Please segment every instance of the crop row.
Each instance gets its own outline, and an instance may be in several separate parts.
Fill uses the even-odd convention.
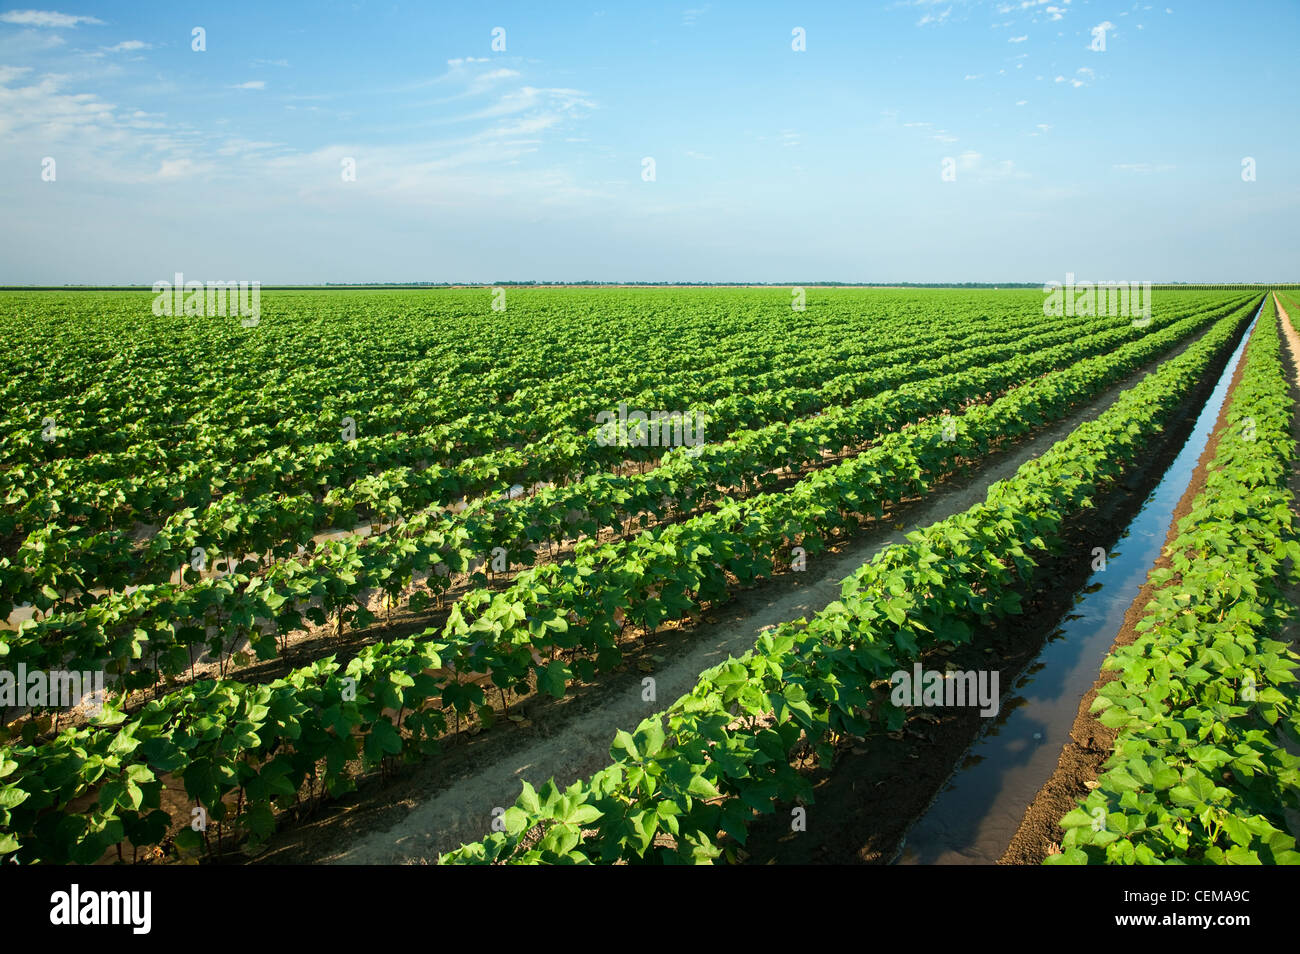
[[[114,512],[111,506],[85,513],[85,504],[66,498],[59,500],[60,520],[31,531],[12,559],[15,571],[26,571],[9,598],[15,603],[30,601],[45,608],[33,593],[46,586],[56,591],[88,588],[85,568],[90,568],[99,586],[109,588],[164,579],[191,562],[194,546],[216,559],[217,554],[275,551],[287,554],[310,544],[314,535],[333,527],[348,529],[365,520],[384,521],[495,486],[519,473],[509,470],[529,459],[526,451],[499,448],[444,468],[423,460],[426,466],[410,467],[411,460],[378,473],[351,472],[348,484],[291,495],[278,485],[250,499],[237,491],[172,514],[142,548],[137,546],[131,531],[132,513]],[[823,392],[841,398],[882,390],[954,366],[951,356],[923,358],[932,345],[903,350],[901,362],[882,364],[880,371],[841,375]],[[743,425],[821,408],[821,392],[797,389],[761,394],[757,401],[728,398],[729,409],[715,406],[710,411],[723,417],[712,425]],[[609,467],[622,461],[632,450],[598,445],[589,434],[555,434],[530,465],[539,471],[553,467]],[[303,453],[313,460],[311,480],[328,483],[333,474],[329,461],[365,452],[336,440],[323,450],[308,447]],[[1002,347],[971,348],[971,359],[994,360],[1034,342],[1021,343],[1026,328],[1014,325],[992,338]],[[26,514],[46,511],[51,501],[37,493],[28,500]],[[149,479],[160,489],[171,485],[177,474],[159,474]],[[106,489],[100,483],[81,490],[81,498],[98,497]],[[810,359],[811,372],[825,374],[831,366]],[[289,477],[302,469],[291,462],[280,461]],[[493,431],[493,418],[481,420],[485,435]],[[155,504],[170,491],[160,491],[144,503]],[[212,463],[198,456],[195,463],[212,471]],[[1066,323],[1080,328],[1088,322],[1074,321]]]
[[[364,626],[373,618],[365,605],[371,592],[383,592],[394,603],[420,575],[431,572],[410,602],[417,612],[452,579],[500,547],[513,562],[530,564],[535,556],[528,543],[554,542],[617,527],[633,515],[663,517],[668,507],[692,508],[731,500],[719,488],[740,486],[757,475],[819,457],[820,447],[861,442],[923,415],[957,405],[1091,355],[1104,354],[1130,338],[1165,347],[1209,320],[1195,317],[1158,331],[1139,331],[1127,325],[986,368],[978,368],[896,391],[786,427],[775,426],[713,448],[698,457],[675,453],[664,468],[645,476],[598,475],[566,488],[553,488],[527,500],[490,502],[453,515],[425,512],[371,541],[334,541],[302,563],[288,559],[262,574],[241,568],[228,576],[204,578],[192,586],[169,583],[146,586],[129,593],[113,593],[88,608],[28,622],[7,641],[7,666],[22,662],[32,668],[87,667],[134,668],[126,685],[148,685],[153,673],[176,674],[190,666],[196,646],[218,655],[248,638],[259,658],[273,657],[280,639],[313,623]],[[876,467],[887,450],[869,453],[862,466]],[[490,598],[480,590],[466,598],[467,605]],[[314,598],[320,605],[304,609]]]
[[[167,459],[156,461],[129,454],[117,462],[100,455],[11,470],[5,517],[23,539],[12,562],[18,566],[32,561],[95,566],[111,578],[132,562],[137,521],[163,523],[138,556],[144,574],[165,574],[189,563],[192,547],[239,554],[279,547],[288,553],[328,527],[343,528],[425,506],[544,480],[563,482],[579,474],[616,467],[628,460],[648,462],[663,452],[657,447],[619,447],[599,441],[589,389],[574,388],[586,412],[579,425],[557,424],[541,440],[519,448],[501,437],[509,431],[500,415],[491,410],[421,431],[409,424],[402,432],[368,434],[363,420],[356,440],[343,440],[339,429],[329,441],[282,447],[226,467],[194,449],[168,448]],[[1003,360],[1025,346],[1026,334],[1064,341],[1061,329],[1091,324],[1074,318],[1044,325],[1004,318],[957,345],[951,339],[916,344],[909,329],[884,329],[872,352],[846,365],[841,354],[809,350],[799,368],[761,375],[765,389],[746,394],[739,375],[722,376],[723,395],[708,403],[708,388],[700,384],[682,393],[657,384],[647,409],[698,408],[708,416],[707,435],[714,441],[733,432],[820,411],[829,406],[962,368],[961,359],[985,363]],[[238,442],[249,438],[242,432],[231,437]]]
[[[260,481],[289,492],[296,489],[294,461],[307,459],[326,483],[338,486],[376,466],[414,460],[443,465],[498,450],[554,440],[556,434],[588,434],[595,414],[623,399],[647,409],[713,405],[721,427],[732,413],[742,413],[746,395],[817,385],[834,402],[836,374],[898,363],[890,353],[906,347],[918,358],[933,358],[960,344],[963,334],[1027,327],[1033,316],[990,319],[968,316],[916,351],[915,324],[895,315],[874,322],[872,339],[839,321],[824,320],[799,329],[802,348],[792,352],[790,330],[770,320],[754,329],[739,327],[722,339],[697,316],[678,315],[669,323],[671,344],[653,338],[637,356],[593,336],[593,329],[564,329],[564,355],[534,327],[496,363],[475,359],[443,374],[432,356],[402,363],[375,342],[380,361],[353,356],[359,349],[341,342],[319,355],[331,375],[323,378],[306,364],[316,355],[300,355],[284,393],[256,379],[251,389],[234,386],[249,372],[234,373],[209,358],[176,357],[168,364],[179,392],[205,385],[208,399],[195,409],[168,391],[144,412],[154,414],[159,403],[170,412],[165,432],[148,441],[136,441],[135,430],[97,402],[74,419],[32,398],[19,405],[18,428],[0,438],[7,466],[0,474],[0,500],[29,522],[46,514],[48,496],[70,517],[123,521],[123,505],[139,513],[168,513],[167,504],[194,505],[224,493],[257,491]],[[271,349],[246,336],[229,344],[245,360],[270,349],[277,358],[285,344],[270,325],[255,332],[273,341]],[[130,478],[173,470],[187,462],[203,462],[206,471],[179,474],[157,489]],[[109,484],[89,498],[108,512],[100,519],[79,504],[85,485]],[[706,368],[685,365],[664,348],[712,355]],[[364,333],[371,342],[386,331],[342,321],[332,335]],[[125,387],[141,374],[102,360],[111,379]],[[341,420],[346,415],[357,421],[357,440],[342,443]],[[520,361],[555,372],[537,382],[520,367]],[[607,337],[618,329],[618,321],[602,318],[589,323]],[[662,372],[650,380],[635,359],[658,361]],[[208,325],[190,323],[184,335],[201,338]],[[48,490],[32,499],[31,483],[45,480]],[[88,362],[60,362],[70,374]],[[364,395],[377,391],[384,405]],[[187,440],[178,428],[200,434]]]
[[[926,488],[929,482],[1000,440],[1027,432],[1164,350],[1178,336],[1170,328],[1017,389],[988,407],[976,406],[959,419],[954,441],[945,441],[942,421],[893,434],[862,457],[811,475],[786,494],[766,494],[615,545],[582,544],[573,561],[529,570],[504,592],[460,601],[442,630],[366,648],[341,668],[331,658],[263,685],[201,682],[153,701],[131,717],[113,705],[97,724],[66,729],[47,743],[0,750],[14,779],[0,797],[13,803],[9,846],[23,860],[92,860],[124,836],[137,845],[160,840],[173,820],[159,806],[163,774],[181,775],[187,794],[216,818],[225,818],[228,795],[240,805],[238,824],[255,838],[265,837],[274,823],[274,807],[287,807],[309,779],[335,794],[355,784],[345,767],[357,757],[372,765],[399,754],[415,757],[435,746],[452,713],[486,715],[482,686],[462,679],[467,672],[485,672],[500,688],[536,680],[539,690],[561,696],[570,681],[619,662],[618,635],[630,624],[650,627],[725,595],[731,579],[746,582],[771,574],[775,556],[793,544],[858,522],[856,515]],[[1160,369],[1159,381],[1184,380],[1243,320],[1234,315],[1219,322],[1181,357]],[[1146,384],[1124,406],[1151,399],[1142,421],[1154,419],[1163,394]],[[88,806],[79,814],[68,814],[73,803]],[[1074,478],[1052,473],[1070,487]]]
[[[1150,437],[1174,415],[1233,336],[1237,322],[1222,322],[1200,341],[1125,392],[1103,413],[991,488],[985,502],[909,536],[907,543],[890,547],[843,582],[842,597],[810,620],[787,623],[760,637],[754,650],[704,672],[695,688],[665,711],[642,721],[632,734],[620,729],[611,748],[611,766],[562,790],[552,781],[538,791],[529,786],[503,816],[504,830],[442,856],[450,863],[708,862],[723,854],[727,837],[743,845],[751,818],[795,801],[813,802],[811,782],[791,761],[795,752],[808,752],[827,762],[841,737],[861,738],[902,725],[905,714],[881,687],[895,671],[907,670],[927,651],[973,643],[984,626],[1020,610],[1017,585],[1033,577],[1040,556],[1060,548],[1067,523],[1147,451]]]
[[[274,295],[263,325],[250,332],[227,320],[192,317],[160,320],[147,316],[148,300],[123,295],[102,304],[105,312],[54,324],[51,313],[22,314],[29,373],[4,383],[4,397],[20,409],[0,428],[0,464],[46,462],[59,457],[139,451],[131,460],[176,449],[225,465],[281,446],[328,440],[341,415],[361,413],[375,432],[416,429],[490,414],[500,437],[523,441],[552,429],[574,410],[568,399],[625,374],[636,376],[640,361],[654,360],[662,371],[652,384],[670,389],[690,382],[695,391],[717,391],[717,375],[752,375],[775,368],[798,369],[797,354],[761,327],[719,339],[708,322],[694,315],[673,314],[674,342],[648,341],[639,356],[610,348],[610,332],[620,331],[620,313],[592,315],[593,301],[583,302],[591,321],[575,327],[534,298],[526,317],[488,312],[487,296],[422,296],[448,314],[431,315],[415,301],[399,302],[396,314],[337,313],[338,296],[321,315],[311,315],[312,301],[296,295]],[[810,346],[850,362],[865,354],[866,341],[837,334],[831,321],[807,329]],[[716,360],[702,370],[674,355],[674,347],[708,348]],[[57,421],[65,439],[46,447],[33,439],[46,415]],[[51,342],[71,346],[57,361],[48,361]],[[295,362],[284,362],[284,347],[292,342]],[[61,299],[59,312],[83,301]]]
[[[1093,708],[1102,724],[1118,730],[1114,751],[1092,789],[1061,821],[1063,851],[1045,859],[1054,864],[1300,864],[1293,811],[1300,808],[1300,758],[1292,753],[1300,735],[1300,660],[1283,633],[1296,615],[1284,588],[1300,583],[1300,550],[1288,481],[1296,456],[1292,427],[1294,409],[1279,352],[1279,336],[1271,300],[1254,332],[1204,486],[1168,549],[1172,565],[1151,571],[1154,590],[1131,644],[1116,648],[1101,668],[1118,676],[1100,689]]]

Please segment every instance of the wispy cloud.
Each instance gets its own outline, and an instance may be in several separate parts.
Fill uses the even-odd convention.
[[[236,89],[261,90],[265,88],[265,81],[259,80],[254,80],[230,86],[227,88]]]
[[[993,160],[974,150],[965,150],[957,156],[957,166],[966,178],[981,183],[987,183],[1013,179],[1028,179],[1030,174],[1017,168],[1014,161],[1009,159]]]
[[[53,11],[23,10],[14,10],[0,14],[0,22],[26,26],[52,28],[70,28],[82,23],[94,25],[101,25],[105,22],[92,16],[71,15]]]
[[[102,47],[103,50],[110,53],[123,52],[129,52],[141,50],[151,49],[153,45],[137,40],[129,40],[107,47]]]
[[[930,13],[926,13],[917,22],[917,26],[924,26],[933,24],[938,25],[942,24],[947,21],[952,12],[952,7],[948,7],[938,14]]]
[[[683,15],[682,24],[686,26],[693,26],[696,20],[700,17],[707,13],[711,8],[711,4],[705,4],[703,7],[683,10]]]

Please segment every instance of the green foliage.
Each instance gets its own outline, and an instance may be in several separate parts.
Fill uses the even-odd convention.
[[[1300,807],[1300,760],[1286,746],[1298,740],[1300,688],[1296,674],[1300,659],[1280,637],[1294,610],[1282,588],[1300,581],[1300,550],[1288,481],[1296,455],[1291,430],[1294,410],[1280,356],[1278,323],[1269,297],[1245,354],[1243,374],[1231,401],[1204,487],[1168,549],[1171,567],[1152,571],[1153,595],[1139,624],[1137,641],[1114,652],[1102,667],[1118,675],[1099,692],[1094,709],[1103,724],[1119,730],[1114,752],[1087,798],[1061,820],[1063,853],[1048,858],[1054,864],[1300,864],[1290,812]]]
[[[418,514],[369,543],[336,542],[262,572],[246,567],[214,583],[153,584],[59,614],[0,642],[11,658],[133,661],[143,676],[182,669],[209,613],[238,628],[272,617],[283,632],[302,627],[312,612],[365,625],[357,595],[375,587],[393,593],[439,562],[459,573],[492,542],[518,549],[518,541],[557,539],[619,525],[630,513],[705,508],[687,520],[610,543],[582,542],[571,559],[522,571],[505,590],[473,589],[453,606],[446,625],[409,638],[368,645],[343,667],[328,658],[264,684],[206,680],[162,695],[129,716],[115,704],[90,726],[69,727],[51,740],[0,747],[0,850],[23,861],[93,861],[127,832],[136,845],[157,843],[172,822],[158,806],[158,777],[173,773],[210,816],[263,840],[282,809],[311,783],[336,794],[352,787],[349,765],[427,753],[455,716],[485,711],[484,689],[454,674],[483,671],[501,688],[536,680],[538,690],[562,697],[572,679],[619,663],[619,638],[627,622],[654,627],[726,595],[729,573],[744,584],[773,574],[777,555],[802,542],[808,550],[900,497],[923,493],[941,476],[1076,405],[1210,324],[1208,336],[1174,362],[1102,432],[1074,440],[1052,469],[995,488],[986,507],[929,529],[846,583],[845,598],[806,630],[791,626],[764,637],[755,653],[707,675],[697,700],[616,742],[617,763],[589,786],[518,806],[508,838],[542,827],[529,860],[608,860],[619,857],[698,862],[716,858],[718,831],[741,837],[750,812],[809,794],[787,757],[800,738],[863,732],[894,714],[871,711],[869,683],[934,641],[968,642],[980,621],[1019,609],[1009,598],[974,595],[1033,573],[1034,553],[1052,546],[1054,529],[1133,454],[1246,314],[1243,298],[1187,299],[1189,316],[1163,318],[1140,334],[1126,321],[1035,322],[1035,333],[995,320],[982,333],[1016,338],[925,360],[926,379],[806,419],[739,432],[697,457],[672,453],[650,474],[621,477],[603,473],[516,500],[481,500],[453,518],[436,511]],[[724,492],[769,469],[819,459],[821,446],[877,440],[864,454],[810,473],[788,490],[733,499]],[[754,393],[730,378],[735,400],[759,408],[784,378],[750,370]],[[988,398],[1011,386],[1005,396],[959,415],[956,440],[943,440],[937,410]],[[845,396],[880,385],[876,371],[853,371],[836,385]],[[738,734],[728,729],[737,714],[771,711],[778,720]],[[291,454],[272,454],[296,479],[311,480],[312,467]],[[769,333],[757,344],[771,355],[791,355],[799,349]],[[480,858],[511,856],[516,844],[488,840]],[[967,336],[960,327],[934,345],[940,354]],[[466,360],[465,373],[486,373],[483,361]],[[576,527],[565,510],[575,503],[584,509]],[[869,356],[864,367],[893,367]],[[93,810],[72,812],[89,797]]]

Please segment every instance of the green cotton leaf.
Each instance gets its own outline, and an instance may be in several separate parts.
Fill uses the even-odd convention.
[[[1120,791],[1130,791],[1137,790],[1143,787],[1141,783],[1123,768],[1118,768],[1107,773],[1106,778],[1109,783],[1116,789]]]
[[[570,824],[579,825],[586,825],[599,819],[603,814],[600,809],[593,805],[583,804],[574,809],[564,820]]]
[[[665,737],[664,730],[660,721],[656,718],[644,721],[637,729],[634,738],[643,757],[648,757],[656,755],[662,750]]]
[[[538,815],[541,811],[541,805],[539,797],[533,786],[528,781],[522,781],[522,792],[517,800],[517,804],[525,811],[532,815]]]
[[[552,852],[558,855],[566,855],[580,843],[581,834],[579,830],[573,826],[561,823],[552,826],[538,845],[538,849],[544,852]]]
[[[1110,728],[1120,728],[1127,724],[1130,720],[1128,712],[1119,706],[1110,706],[1096,718],[1103,725]]]
[[[143,784],[151,782],[155,780],[155,776],[148,766],[140,764],[134,764],[127,766],[126,771],[127,778],[134,783]]]
[[[567,665],[561,661],[553,661],[538,672],[538,689],[556,698],[564,698],[568,681],[572,675]]]
[[[256,802],[249,805],[249,806],[242,816],[243,823],[256,838],[263,840],[269,837],[275,829],[275,818],[274,813],[270,805],[264,802]]]
[[[1155,791],[1161,791],[1176,785],[1180,779],[1178,771],[1172,767],[1164,765],[1153,766],[1151,787]]]
[[[367,759],[372,762],[378,762],[385,754],[396,755],[402,751],[402,740],[397,730],[388,719],[379,719],[373,725],[365,740],[364,750]]]
[[[512,807],[505,810],[502,818],[506,833],[513,836],[517,835],[531,827],[529,814],[517,807]]]
[[[178,850],[183,854],[198,852],[203,849],[203,842],[201,834],[187,825],[177,833],[174,839],[174,843]]]
[[[98,726],[111,726],[120,724],[127,720],[127,714],[120,709],[105,705],[98,714],[90,719],[90,724]]]
[[[713,783],[711,782],[701,774],[697,774],[692,776],[686,790],[690,794],[703,799],[711,799],[717,797],[720,793]]]
[[[1071,848],[1061,853],[1049,855],[1042,861],[1046,865],[1088,865],[1088,857],[1086,852],[1078,848]]]
[[[640,761],[641,757],[633,737],[625,730],[620,729],[616,733],[615,741],[611,744],[611,757],[618,759],[617,751],[622,750],[630,761]]]
[[[1224,853],[1225,861],[1229,864],[1247,866],[1261,866],[1263,863],[1256,853],[1238,845],[1234,846]]]
[[[1076,808],[1068,813],[1060,820],[1059,824],[1062,829],[1092,826],[1093,821],[1093,817],[1082,808]]]
[[[1223,827],[1230,837],[1237,845],[1246,846],[1250,844],[1252,837],[1250,830],[1242,820],[1229,814],[1222,817]]]

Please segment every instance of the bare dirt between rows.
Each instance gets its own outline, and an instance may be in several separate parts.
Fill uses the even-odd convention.
[[[901,732],[845,745],[836,755],[833,768],[812,770],[815,803],[807,807],[807,831],[791,832],[788,807],[753,823],[741,856],[749,863],[802,864],[889,864],[901,854],[908,828],[938,797],[964,755],[989,723],[969,708],[912,709]],[[1093,498],[1094,508],[1079,513],[1065,522],[1066,545],[1060,554],[1041,560],[1033,582],[1018,588],[1024,612],[978,632],[969,645],[952,652],[940,650],[921,656],[925,669],[999,669],[999,686],[1014,687],[1021,673],[1033,662],[1091,574],[1092,549],[1102,543],[1109,552],[1183,446],[1238,340],[1234,338],[1212,363],[1203,380],[1162,433],[1151,442],[1149,454],[1109,491]]]
[[[751,648],[762,629],[817,612],[840,596],[840,581],[886,546],[902,541],[906,533],[965,510],[985,498],[989,485],[1008,476],[1082,423],[1099,415],[1120,394],[1161,362],[1185,350],[1202,331],[1104,392],[1097,400],[1035,436],[984,461],[975,474],[952,478],[944,488],[887,515],[887,519],[824,553],[810,556],[806,573],[788,573],[737,594],[731,602],[708,611],[702,625],[669,627],[626,646],[624,668],[559,700],[535,696],[511,708],[522,724],[504,724],[464,739],[464,743],[382,779],[363,780],[359,791],[324,807],[316,817],[278,833],[256,861],[274,863],[432,863],[440,853],[488,833],[493,809],[513,804],[523,779],[539,786],[552,776],[562,785],[590,775],[608,763],[609,746],[616,728],[630,728],[691,689],[703,670]],[[657,681],[655,701],[644,701],[642,680],[649,674]]]
[[[1117,730],[1103,725],[1090,710],[1101,688],[1119,677],[1118,672],[1102,670],[1091,688],[1081,699],[1068,742],[1064,746],[1056,769],[1027,808],[1021,823],[998,864],[1009,865],[1038,865],[1050,854],[1058,853],[1064,833],[1057,822],[1086,796],[1114,749]],[[1153,563],[1152,570],[1171,567],[1169,549],[1179,534],[1179,525],[1205,487],[1208,466],[1213,460],[1224,431],[1229,411],[1246,364],[1244,351],[1231,380],[1220,412],[1188,485],[1173,512],[1160,557]],[[1121,627],[1107,655],[1136,641],[1138,634],[1136,628],[1153,596],[1155,588],[1148,578],[1127,610]]]

